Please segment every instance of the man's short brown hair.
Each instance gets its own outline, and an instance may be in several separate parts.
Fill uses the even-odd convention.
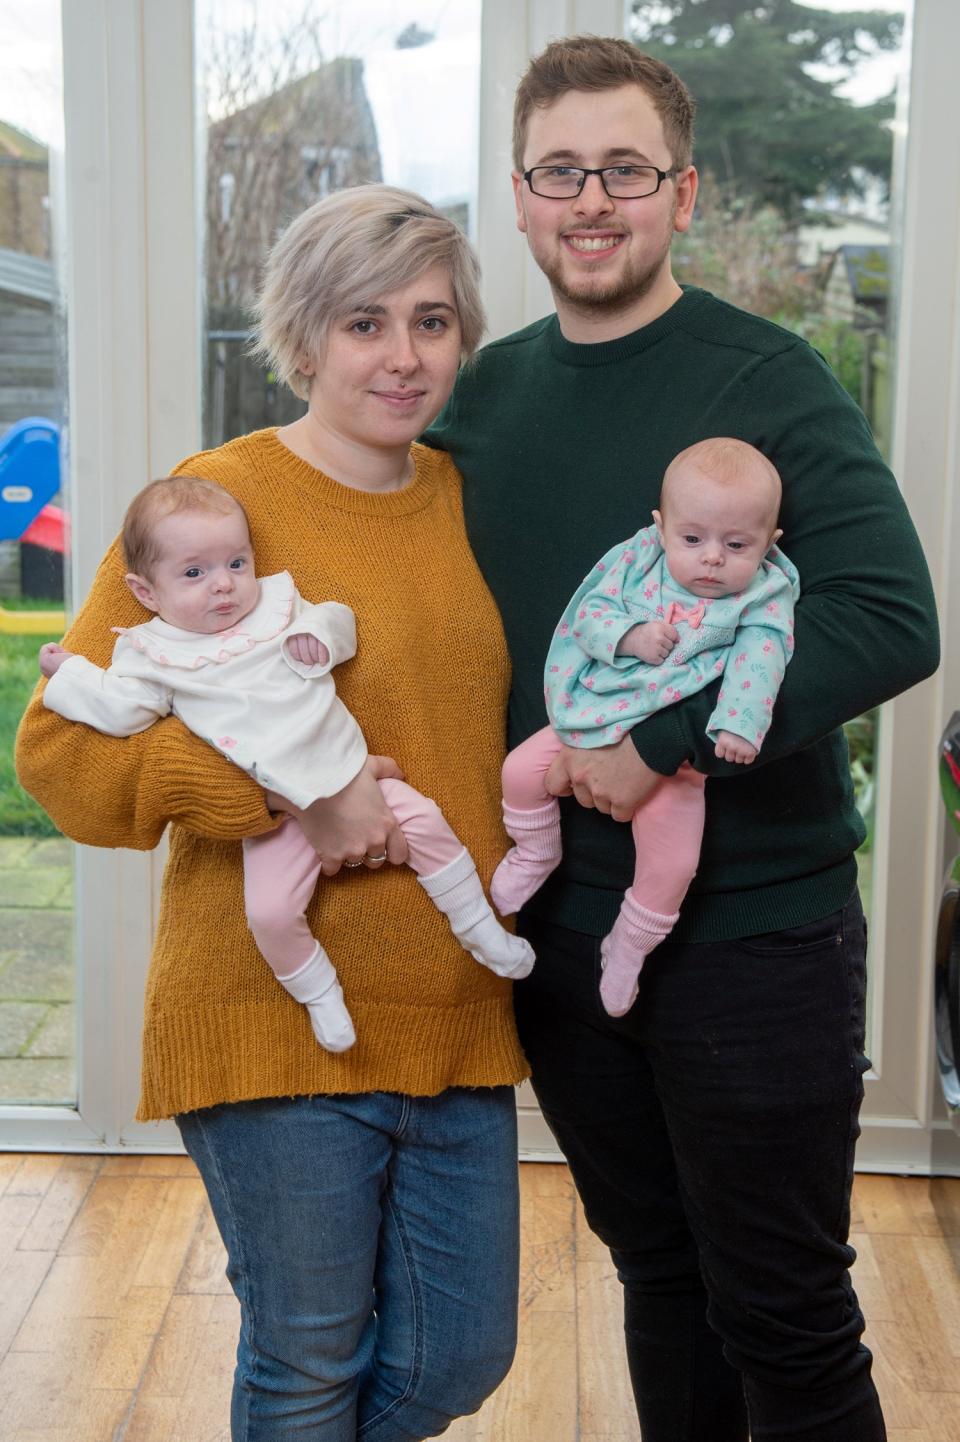
[[[692,161],[695,102],[683,82],[668,65],[645,54],[627,40],[581,34],[553,42],[539,55],[532,59],[518,86],[514,106],[513,157],[517,171],[524,170],[523,159],[530,117],[535,109],[547,108],[568,91],[604,91],[632,84],[639,86],[651,100],[661,120],[674,167],[684,170]]]

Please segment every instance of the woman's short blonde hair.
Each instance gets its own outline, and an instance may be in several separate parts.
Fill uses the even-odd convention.
[[[319,354],[329,327],[335,320],[408,284],[432,266],[443,265],[449,274],[460,324],[464,359],[473,355],[485,328],[478,261],[463,231],[422,197],[405,189],[379,184],[367,184],[335,193],[316,203],[291,223],[280,236],[267,257],[262,287],[255,308],[254,352],[303,400],[308,396],[308,382],[299,369],[305,356]]]

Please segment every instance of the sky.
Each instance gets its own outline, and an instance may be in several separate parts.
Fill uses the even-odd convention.
[[[865,62],[854,78],[838,88],[838,93],[847,97],[855,103],[862,104],[889,94],[897,84],[905,60],[902,54],[879,53],[872,61]],[[914,0],[797,0],[798,4],[813,8],[843,12],[858,9],[871,9],[909,15]],[[830,78],[825,72],[824,78]]]
[[[478,109],[481,0],[331,0],[315,7],[320,45],[324,55],[355,55],[364,59],[364,82],[376,125],[384,181],[418,191],[437,204],[458,201],[475,191],[478,156]],[[256,22],[262,45],[304,14],[303,0],[196,0],[197,31],[201,41],[208,25],[242,27]],[[397,50],[395,39],[412,22],[436,38],[428,45]]]
[[[49,145],[57,145],[62,131],[60,64],[60,0],[0,0],[0,118],[26,130]]]

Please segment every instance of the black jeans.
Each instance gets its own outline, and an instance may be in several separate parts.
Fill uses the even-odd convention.
[[[849,1208],[865,1058],[865,924],[857,896],[841,912],[795,929],[710,946],[663,943],[646,962],[638,1002],[622,1020],[607,1018],[598,1000],[599,940],[527,916],[520,927],[538,953],[533,973],[515,988],[518,1023],[541,1107],[570,1165],[591,1228],[609,1246],[625,1291],[625,1345],[644,1442],[769,1442],[882,1442],[886,1434],[861,1335],[864,1322],[850,1281]]]

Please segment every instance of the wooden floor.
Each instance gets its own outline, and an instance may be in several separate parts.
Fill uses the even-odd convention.
[[[109,1158],[0,1154],[0,1442],[228,1442],[228,1403],[238,1310],[223,1275],[223,1253],[192,1164],[180,1157]],[[633,1442],[639,1437],[622,1361],[619,1290],[606,1253],[586,1229],[564,1167],[529,1164],[522,1167],[523,1233],[520,1346],[513,1373],[477,1416],[457,1422],[445,1435],[459,1442]],[[859,1252],[855,1281],[870,1323],[869,1337],[892,1442],[960,1442],[960,1181],[864,1176],[856,1180],[853,1240]]]

